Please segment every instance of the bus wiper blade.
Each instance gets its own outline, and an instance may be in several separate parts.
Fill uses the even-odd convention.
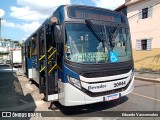
[[[87,25],[87,26],[93,34],[100,42],[104,42],[104,40],[99,33],[102,33],[103,38],[104,37],[103,32],[102,32],[89,20],[85,20],[85,21]]]
[[[109,28],[109,32],[111,39],[109,39],[110,44],[112,49],[114,48],[114,43],[116,36],[117,38],[118,32],[120,27],[119,26],[117,27],[116,28],[114,31],[115,32],[111,34],[111,32]]]

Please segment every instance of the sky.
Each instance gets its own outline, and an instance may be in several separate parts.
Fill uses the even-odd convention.
[[[3,0],[3,3],[2,0],[1,0],[0,5],[0,9],[3,9],[5,12],[4,16],[0,19],[2,19],[1,24],[1,35],[2,39],[6,38],[7,39],[17,40],[20,41],[25,40],[42,24],[44,20],[50,16],[58,6],[65,4],[65,5],[68,4],[85,5],[94,6],[109,9],[113,10],[119,6],[123,4],[124,4],[125,0]]]

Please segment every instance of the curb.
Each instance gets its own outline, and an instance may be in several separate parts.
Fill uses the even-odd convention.
[[[160,80],[158,79],[145,78],[141,77],[136,77],[135,75],[135,80],[147,81],[148,82],[160,83]]]
[[[160,74],[160,71],[144,71],[138,70],[134,70],[134,72],[143,73],[147,73],[156,74]]]

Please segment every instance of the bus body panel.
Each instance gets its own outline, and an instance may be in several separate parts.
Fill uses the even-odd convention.
[[[33,78],[32,65],[32,59],[31,58],[27,58],[27,65],[28,73],[27,71],[28,75],[28,78],[32,79]]]

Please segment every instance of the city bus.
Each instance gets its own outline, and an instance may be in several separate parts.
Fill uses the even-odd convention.
[[[119,99],[124,96],[130,93],[134,88],[134,66],[132,54],[132,50],[130,32],[128,21],[126,16],[118,12],[96,7],[79,5],[60,5],[55,11],[49,18],[45,20],[41,26],[25,41],[22,48],[23,54],[22,61],[23,59],[23,70],[27,77],[35,81],[39,84],[39,92],[44,93],[46,101],[57,101],[64,106],[70,106],[83,105],[114,100]]]

